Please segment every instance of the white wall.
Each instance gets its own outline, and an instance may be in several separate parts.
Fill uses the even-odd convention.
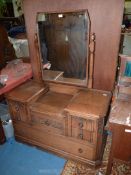
[[[125,4],[125,12],[123,13],[129,14],[127,13],[131,14],[131,1],[126,1]],[[128,20],[129,18],[131,22],[131,15],[128,15]]]
[[[19,11],[16,9],[18,8],[16,4],[16,3],[22,7],[22,0],[12,0],[14,11],[15,18],[16,17],[18,17],[22,15],[23,14],[23,10]]]
[[[130,12],[131,14],[131,1],[127,1],[126,3],[125,1],[125,6],[126,12]]]
[[[126,1],[125,4],[125,8],[131,8],[131,1]]]

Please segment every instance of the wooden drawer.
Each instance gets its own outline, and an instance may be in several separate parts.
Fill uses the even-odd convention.
[[[90,143],[94,143],[95,141],[97,128],[97,124],[95,120],[80,118],[82,117],[73,116],[69,115],[70,120],[71,124],[72,125],[68,125],[72,127],[70,129],[69,127],[70,133],[69,135],[72,137],[74,137],[81,140],[84,140]]]
[[[28,121],[28,112],[25,104],[24,103],[12,100],[8,100],[9,108],[11,115],[12,119],[17,121],[21,121],[25,122]]]
[[[53,117],[53,115],[41,114],[33,111],[32,113],[31,111],[31,123],[35,130],[36,129],[43,131],[49,132],[53,134],[66,135],[67,135],[67,118],[65,116]]]
[[[73,159],[73,155],[75,159],[76,156],[77,158],[77,160],[82,159],[87,163],[88,160],[91,161],[95,160],[95,147],[78,143],[73,141],[69,138],[65,136],[56,135],[38,130],[36,130],[28,125],[16,122],[14,124],[15,134],[17,138],[22,139],[22,138],[27,142],[35,144],[33,143],[37,144],[36,145],[41,147],[52,151],[58,153],[62,155],[65,154],[66,157],[69,153]]]

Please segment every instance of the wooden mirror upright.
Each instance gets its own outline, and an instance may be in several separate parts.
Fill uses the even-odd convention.
[[[51,1],[45,0],[23,0],[26,27],[29,43],[31,61],[33,72],[33,80],[29,81],[13,90],[7,94],[7,97],[15,130],[15,136],[17,140],[35,145],[64,157],[89,164],[95,166],[101,163],[103,153],[105,144],[106,136],[104,129],[107,120],[111,97],[111,92],[113,89],[115,78],[117,60],[119,45],[124,2],[123,0],[113,0],[107,1],[99,0],[55,0]],[[78,28],[80,26],[71,27],[72,22],[66,26],[64,21],[58,18],[66,19],[75,18],[80,20],[75,20],[77,25],[81,23],[81,18],[85,21],[87,18],[83,18],[83,13],[87,15],[88,18],[88,30],[87,34],[88,38],[86,42],[86,53],[84,53],[84,58],[86,54],[86,63],[83,67],[85,73],[80,76],[76,76],[73,71],[79,72],[78,65],[74,68],[69,64],[64,64],[65,59],[70,64],[71,52],[75,61],[73,65],[76,65],[79,54],[76,54],[76,50],[72,46],[71,40],[75,39],[74,46],[78,47],[78,43],[81,35],[82,35]],[[55,73],[43,70],[41,46],[41,29],[44,29],[44,38],[47,42],[48,60],[51,64],[51,71],[58,71],[57,77]],[[40,29],[40,25],[45,25],[40,19],[46,23],[50,22],[44,19],[51,19],[54,23]],[[66,35],[63,30],[63,23],[66,29]],[[57,29],[57,33],[50,34]],[[79,44],[80,54],[82,48]],[[75,32],[72,36],[68,34]],[[63,64],[67,66],[62,69]],[[80,60],[79,65],[81,68],[81,62]],[[49,40],[53,41],[54,36],[54,41],[50,43]],[[45,35],[45,33],[49,33],[49,35]],[[61,70],[62,74],[58,74]],[[72,74],[68,74],[69,72],[73,72]],[[72,18],[71,14],[75,15]],[[61,63],[58,62],[60,58]],[[52,78],[49,78],[50,74]],[[63,50],[65,51],[63,55]]]

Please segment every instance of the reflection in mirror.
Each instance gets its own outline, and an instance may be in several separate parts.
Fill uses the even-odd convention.
[[[131,77],[131,57],[124,55],[120,55],[120,76],[123,77]]]
[[[62,82],[82,85],[86,85],[87,83],[87,71],[88,73],[87,67],[88,59],[87,61],[88,55],[88,48],[89,22],[88,15],[86,11],[80,11],[82,12],[77,12],[55,13],[38,13],[37,18],[38,28],[38,32],[40,45],[40,49],[41,53],[40,53],[43,64],[43,79],[46,80]]]
[[[127,61],[126,64],[125,73],[124,71],[124,76],[131,77],[131,61]]]
[[[29,48],[27,36],[25,22],[24,14],[22,12],[22,16],[21,14],[18,18],[11,18],[13,21],[13,19],[17,21],[14,21],[14,25],[13,23],[12,25],[8,31],[8,38],[10,42],[13,46],[15,53],[15,54],[17,58],[21,58],[25,61],[23,62],[30,62],[29,52]],[[20,4],[20,8],[22,8],[21,6],[21,2]]]
[[[115,94],[116,98],[122,100],[126,101],[130,101],[131,99],[131,57],[129,56],[123,55],[119,55],[119,63],[118,80],[117,85],[115,90]]]
[[[120,63],[120,66],[118,80],[118,86],[122,86],[122,87],[126,86],[127,87],[131,87],[131,57],[124,55],[120,55],[119,59]]]

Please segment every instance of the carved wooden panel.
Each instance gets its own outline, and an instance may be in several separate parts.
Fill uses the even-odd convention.
[[[28,116],[28,112],[26,107],[25,104],[22,103],[17,101],[9,100],[8,99],[10,111],[11,112],[11,116],[14,120],[26,122],[28,119],[27,114]]]
[[[67,135],[66,134],[66,128],[67,118],[63,116],[63,117],[58,119],[57,117],[57,120],[54,116],[54,118],[49,116],[50,115],[45,114],[43,116],[43,114],[41,115],[37,113],[31,112],[31,125],[36,128],[43,131],[50,132],[53,134]]]
[[[71,116],[71,137],[74,137],[81,140],[84,140],[90,143],[94,143],[95,141],[95,136],[96,126],[95,121],[94,121],[90,119],[86,119],[79,117],[75,116]]]

